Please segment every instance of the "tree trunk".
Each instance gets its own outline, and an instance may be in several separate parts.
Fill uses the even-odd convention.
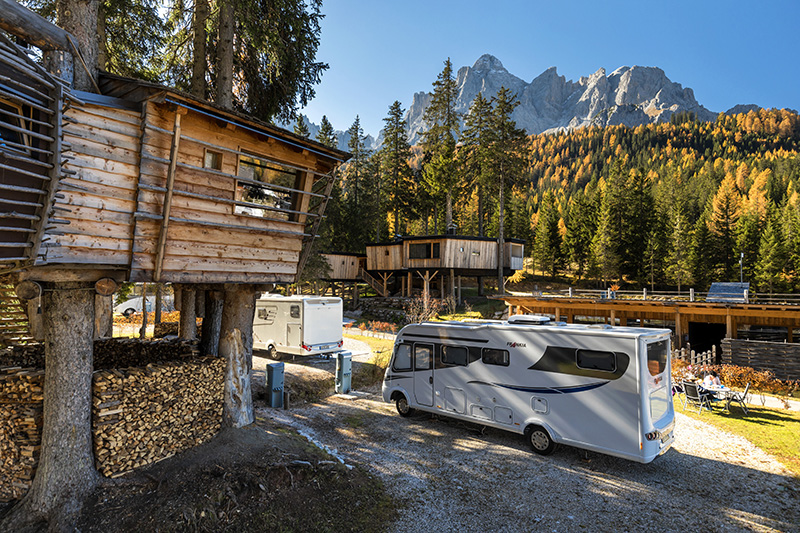
[[[159,283],[156,286],[155,303],[155,307],[154,324],[160,324],[162,321],[163,292],[163,285]]]
[[[94,333],[94,338],[107,338],[113,336],[113,301],[111,295],[107,296],[99,294],[95,294],[95,310]]]
[[[228,109],[232,109],[233,105],[233,73],[234,51],[233,43],[235,23],[234,16],[234,5],[232,0],[221,0],[220,4],[219,25],[219,40],[217,60],[217,67],[218,71],[217,80],[217,90],[216,103],[221,106]]]
[[[504,294],[503,275],[504,223],[504,179],[502,175],[502,166],[501,164],[500,174],[501,172],[499,198],[499,209],[498,232],[498,238],[497,261],[498,261],[497,270],[498,294]]]
[[[223,291],[207,291],[205,299],[205,316],[202,324],[201,343],[200,350],[202,354],[209,356],[216,356],[219,354],[220,334],[221,322],[223,314]]]
[[[241,284],[237,285],[226,285],[224,293],[224,303],[221,327],[220,355],[225,357],[227,362],[224,389],[223,426],[228,427],[241,427],[254,421],[250,376],[252,368],[253,330],[253,323],[255,307],[255,291],[252,286]]]
[[[207,57],[206,44],[207,40],[206,23],[209,17],[209,7],[208,0],[196,0],[194,16],[192,25],[193,35],[193,44],[192,75],[190,85],[190,93],[197,98],[205,99],[207,95],[205,94],[206,88],[206,73]]]
[[[140,328],[140,339],[144,340],[146,337],[148,321],[147,298],[147,291],[148,287],[145,282],[142,286],[142,324]]]
[[[193,340],[197,337],[196,314],[196,305],[195,290],[188,287],[190,286],[183,286],[181,292],[181,306],[179,328],[179,338],[186,340]]]
[[[99,47],[98,42],[97,25],[100,0],[57,0],[56,6],[57,10],[57,25],[73,35],[77,40],[77,46],[80,51],[83,62],[76,57],[74,61],[74,78],[73,87],[78,90],[95,92],[95,82],[97,78]]]
[[[95,293],[91,284],[71,283],[58,283],[51,286],[43,295],[43,315],[45,342],[45,368],[42,441],[40,458],[35,478],[29,491],[0,525],[0,531],[41,531],[46,521],[48,531],[71,531],[85,499],[97,485],[99,476],[94,467],[91,432],[91,392],[93,365],[93,344]]]

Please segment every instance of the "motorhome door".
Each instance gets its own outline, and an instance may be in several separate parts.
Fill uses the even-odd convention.
[[[414,393],[416,401],[419,405],[429,406],[433,405],[434,390],[433,377],[433,345],[423,344],[414,344]]]
[[[291,304],[289,316],[287,323],[287,346],[299,347],[302,341],[302,327],[300,318],[300,304]]]

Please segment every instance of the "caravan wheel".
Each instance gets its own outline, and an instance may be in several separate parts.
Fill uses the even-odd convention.
[[[281,357],[276,348],[274,345],[270,345],[267,350],[269,359],[275,360],[276,361],[280,361]]]
[[[526,439],[533,451],[541,455],[549,455],[555,450],[556,444],[552,439],[546,429],[540,426],[529,426],[525,432]]]
[[[407,398],[402,394],[396,398],[396,407],[399,414],[404,417],[408,417],[412,415],[415,411],[415,409],[410,407]]]

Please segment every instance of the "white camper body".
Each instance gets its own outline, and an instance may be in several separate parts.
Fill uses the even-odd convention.
[[[395,401],[400,415],[407,416],[416,409],[523,434],[535,452],[547,455],[560,443],[645,463],[666,452],[673,442],[674,414],[671,391],[670,358],[670,330],[658,329],[548,323],[544,317],[517,315],[504,322],[429,322],[405,326],[397,335],[392,358],[383,382],[383,397],[386,402]]]
[[[253,348],[269,351],[272,358],[277,359],[284,355],[316,355],[329,354],[340,351],[343,343],[342,327],[343,313],[342,299],[337,297],[293,296],[286,296],[267,294],[257,300],[253,326]]]

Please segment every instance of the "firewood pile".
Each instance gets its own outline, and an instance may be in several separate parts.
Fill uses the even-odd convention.
[[[6,367],[0,369],[0,503],[18,499],[26,493],[32,481],[38,461],[41,439],[44,371],[30,368]]]
[[[92,427],[96,467],[103,475],[115,477],[130,470],[165,458],[209,440],[221,427],[225,360],[218,358],[198,358],[197,341],[165,340],[145,342],[134,339],[104,339],[94,342],[94,357]],[[28,491],[37,465],[41,441],[44,365],[41,344],[16,348],[0,353],[0,502],[18,499]]]
[[[128,471],[169,457],[178,452],[203,443],[215,435],[220,430],[223,405],[223,381],[226,360],[218,358],[206,358],[178,363],[152,364],[142,367],[99,371],[95,373],[93,381],[93,440],[97,470],[107,477],[116,477]]]
[[[196,341],[169,339],[149,341],[142,341],[138,339],[118,338],[96,340],[93,345],[94,370],[121,368],[135,366],[146,366],[147,364],[195,358],[199,355]],[[41,343],[24,346],[16,346],[0,352],[0,367],[9,366],[44,368],[45,363],[44,354],[44,347]]]
[[[154,324],[154,329],[153,338],[162,338],[168,335],[179,335],[179,322],[162,322]]]

